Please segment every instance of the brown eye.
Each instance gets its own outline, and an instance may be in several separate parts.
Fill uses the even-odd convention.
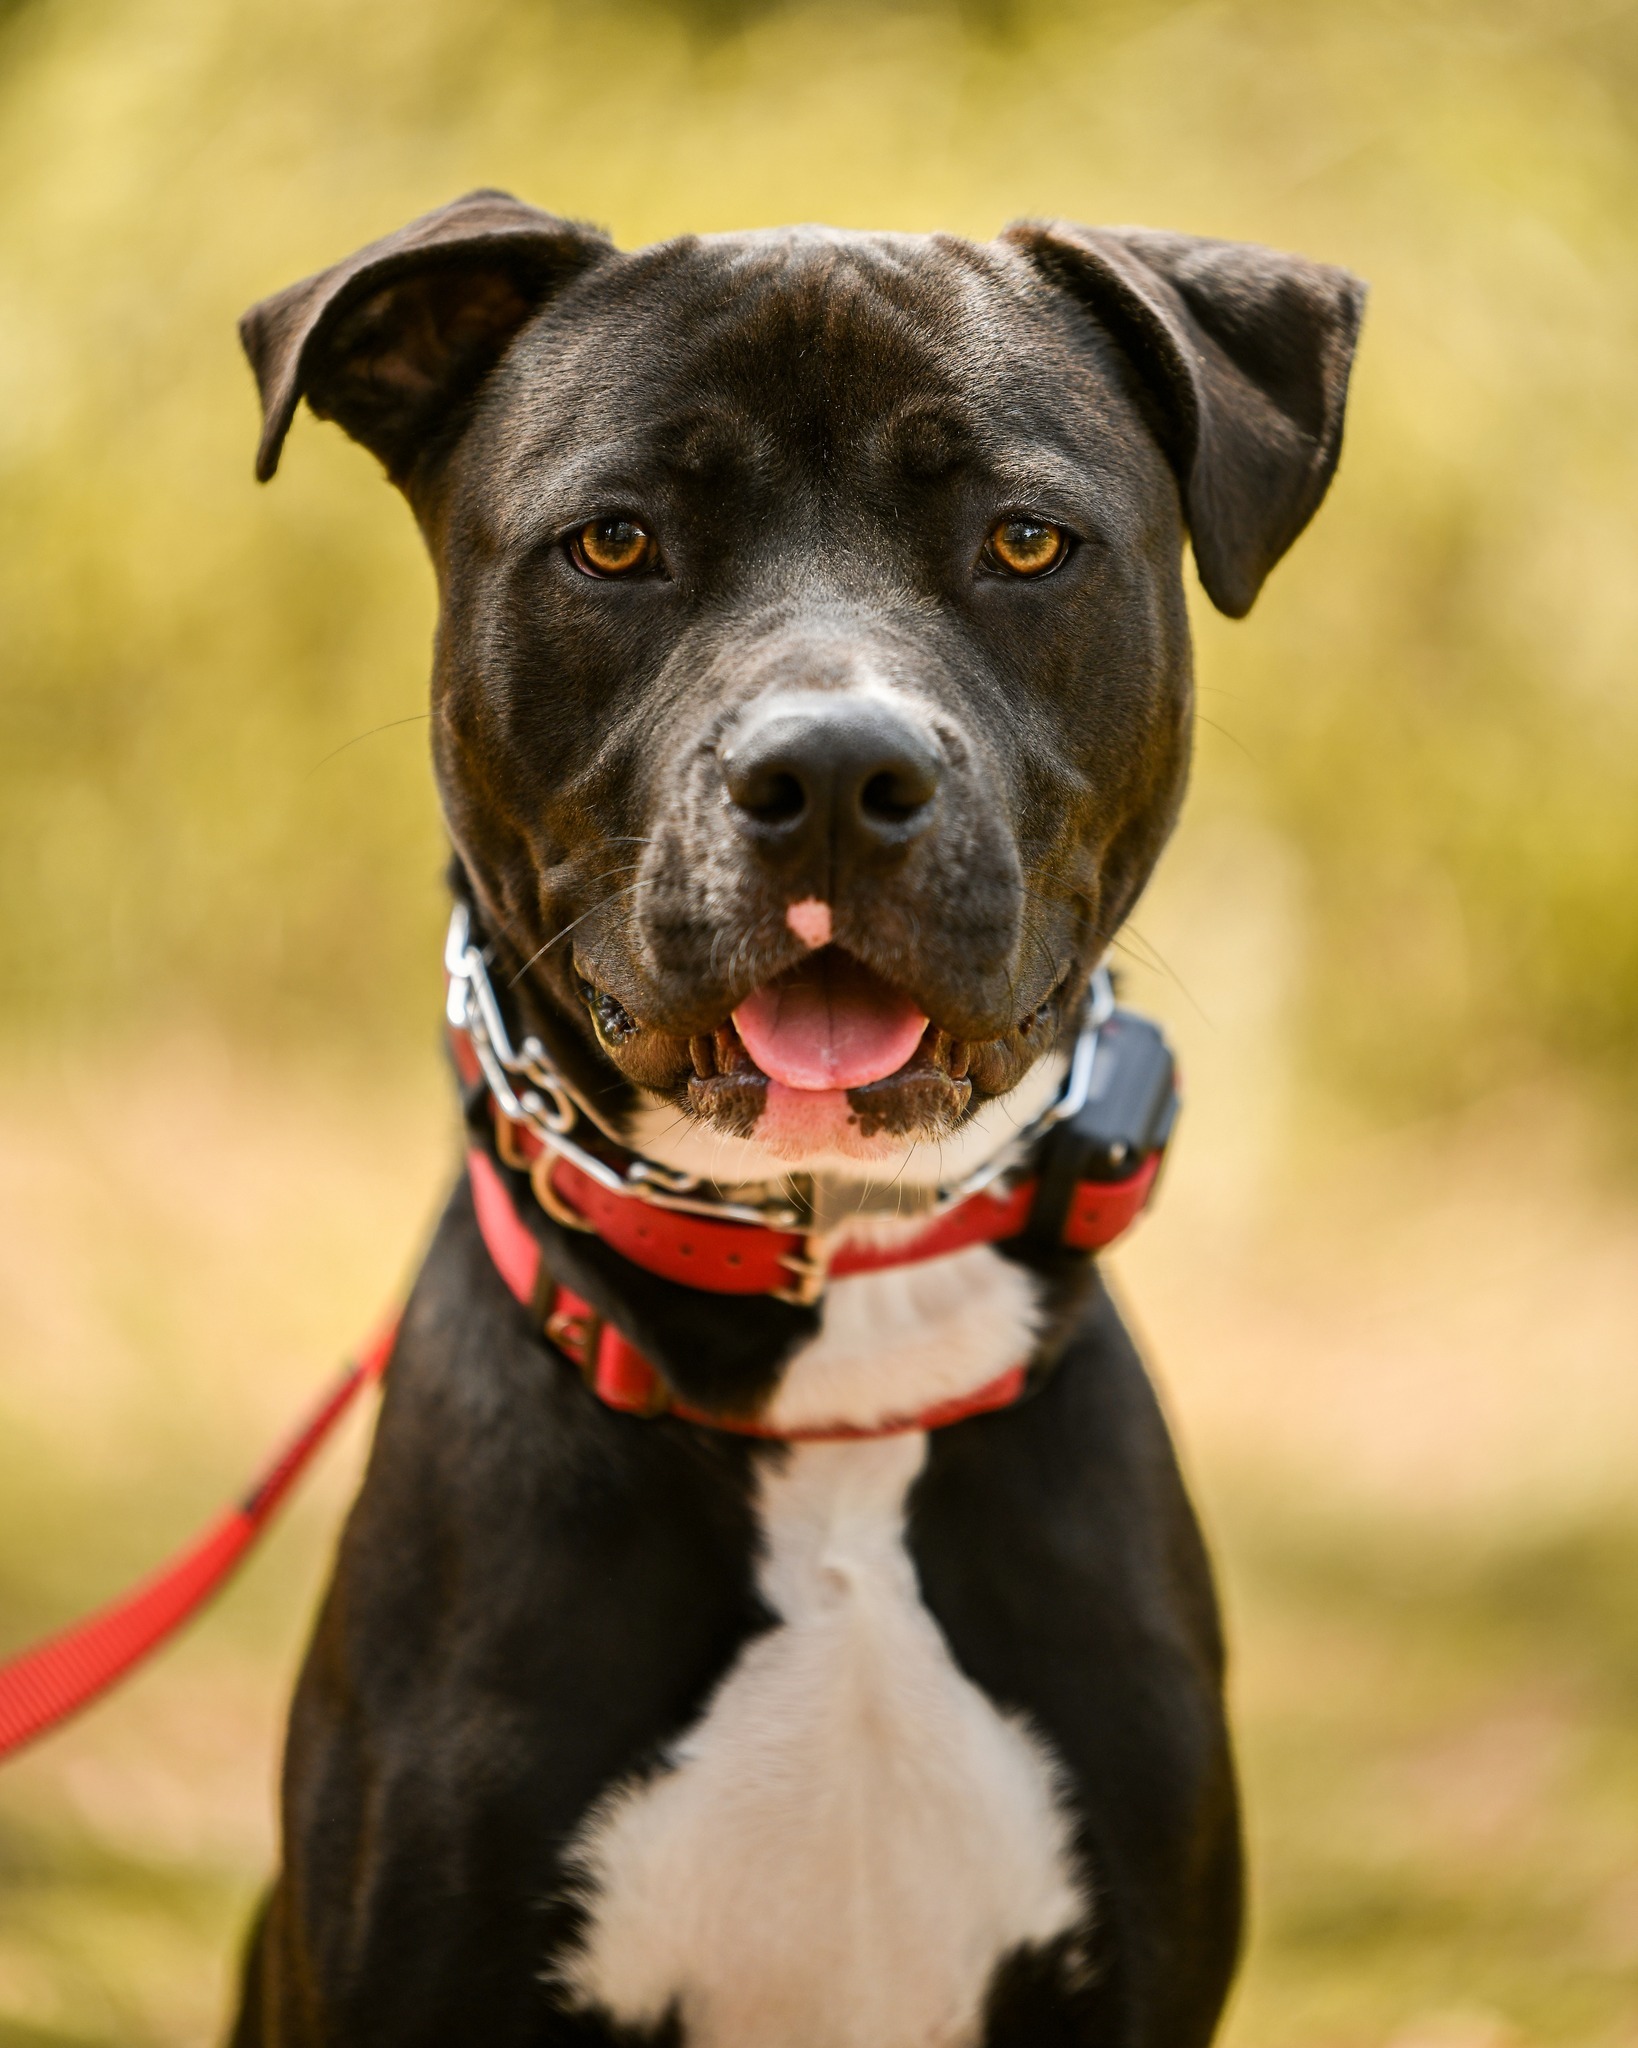
[[[582,573],[603,577],[623,576],[653,566],[656,552],[652,538],[644,528],[630,520],[613,517],[590,521],[571,536],[568,545],[571,558]]]
[[[1001,521],[992,529],[985,544],[984,557],[988,565],[1009,574],[1025,577],[1039,577],[1056,568],[1068,552],[1068,538],[1062,529],[1045,521],[1016,517]]]

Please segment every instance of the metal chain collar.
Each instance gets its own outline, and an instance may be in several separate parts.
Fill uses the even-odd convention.
[[[502,1115],[529,1130],[549,1153],[568,1161],[608,1191],[665,1209],[789,1232],[827,1230],[843,1219],[821,1219],[815,1211],[825,1204],[812,1175],[800,1173],[723,1192],[717,1185],[631,1152],[565,1078],[540,1039],[531,1033],[515,1048],[490,977],[486,950],[475,941],[469,907],[457,902],[452,912],[443,956],[448,982],[446,1013],[450,1026],[465,1033]],[[1115,1006],[1109,970],[1101,966],[1094,973],[1063,1085],[1046,1111],[1011,1135],[994,1156],[960,1179],[935,1186],[915,1211],[921,1219],[933,1220],[1025,1164],[1049,1129],[1080,1112],[1091,1092],[1100,1034]],[[621,1150],[623,1162],[615,1166],[575,1138],[583,1119]]]

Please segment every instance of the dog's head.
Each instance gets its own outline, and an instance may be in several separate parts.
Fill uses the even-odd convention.
[[[478,192],[252,309],[242,327],[267,414],[258,474],[270,476],[300,397],[374,451],[415,508],[440,579],[433,727],[437,779],[466,885],[517,1000],[581,1086],[636,1134],[658,1104],[715,1129],[728,1167],[890,1156],[953,1136],[1040,1064],[1078,1014],[1089,976],[1141,889],[1174,820],[1188,765],[1192,677],[1180,561],[1186,531],[1211,599],[1238,617],[1317,507],[1334,469],[1363,288],[1344,272],[1248,246],[1136,231],[1024,223],[992,243],[807,229],[675,241],[628,256],[595,230]]]

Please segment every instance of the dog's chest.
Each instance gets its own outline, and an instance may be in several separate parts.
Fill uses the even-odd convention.
[[[573,1995],[631,2024],[654,2024],[675,2007],[690,2048],[957,2048],[977,2038],[985,1992],[997,1962],[1017,1945],[1047,1942],[1081,1920],[1086,1905],[1072,1874],[1068,1825],[1043,1743],[960,1674],[920,1595],[904,1539],[906,1497],[927,1453],[920,1434],[795,1448],[768,1469],[761,1492],[762,1591],[779,1624],[750,1643],[659,1775],[615,1792],[589,1819],[576,1848],[591,1911],[582,1949],[564,1972]]]

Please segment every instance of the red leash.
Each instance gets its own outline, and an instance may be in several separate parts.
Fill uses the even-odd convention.
[[[0,1666],[0,1761],[89,1704],[183,1625],[226,1582],[361,1389],[385,1374],[400,1320],[396,1313],[376,1332],[302,1428],[266,1468],[243,1499],[221,1515],[172,1560],[122,1597]]]
[[[829,1243],[742,1209],[644,1199],[595,1157],[560,1138],[549,1155],[528,1117],[548,1115],[537,1088],[547,1086],[570,1127],[579,1113],[534,1040],[513,1056],[480,948],[469,944],[469,912],[456,906],[445,965],[463,1002],[449,1016],[455,1063],[465,1084],[487,1087],[500,1157],[528,1174],[536,1201],[563,1227],[593,1233],[639,1267],[708,1293],[815,1301],[827,1278],[909,1264],[1044,1229],[1050,1245],[1091,1252],[1119,1237],[1149,1202],[1177,1108],[1174,1060],[1157,1028],[1131,1013],[1108,1007],[1083,1024],[1058,1110],[1039,1125],[1030,1176],[972,1192],[907,1243],[888,1248],[844,1247],[832,1258]],[[0,1664],[0,1762],[89,1704],[180,1629],[225,1584],[362,1388],[383,1378],[393,1351],[400,1319],[396,1313],[380,1327],[305,1424],[240,1500],[148,1579],[88,1617]],[[839,1442],[938,1428],[1009,1406],[1028,1391],[1028,1364],[1021,1360],[985,1384],[921,1412],[861,1425],[781,1428],[695,1409],[676,1398],[643,1352],[546,1268],[540,1243],[518,1213],[501,1172],[485,1149],[469,1152],[469,1181],[480,1233],[507,1288],[604,1405],[633,1416],[665,1414],[706,1427],[789,1441]],[[515,1096],[507,1074],[523,1074],[530,1092]],[[1113,1064],[1100,1070],[1097,1050],[1108,1040]]]
[[[239,1501],[154,1574],[108,1605],[0,1665],[0,1763],[98,1698],[184,1625],[229,1579],[362,1388],[385,1374],[400,1321],[396,1312],[371,1339],[306,1422]],[[547,1280],[538,1242],[519,1217],[495,1166],[486,1154],[474,1148],[468,1161],[475,1211],[489,1253],[512,1294],[540,1318],[548,1338],[580,1368],[596,1397],[615,1410],[645,1415],[666,1412],[706,1426],[790,1440],[843,1441],[942,1426],[1013,1403],[1025,1390],[1026,1369],[1017,1365],[977,1390],[917,1415],[863,1427],[776,1430],[695,1410],[667,1395],[654,1366],[571,1289]],[[708,1231],[743,1244],[773,1233],[688,1219],[682,1235],[705,1242]],[[656,1237],[670,1244],[662,1227],[678,1221],[651,1210]],[[719,1262],[739,1257],[719,1250]]]

